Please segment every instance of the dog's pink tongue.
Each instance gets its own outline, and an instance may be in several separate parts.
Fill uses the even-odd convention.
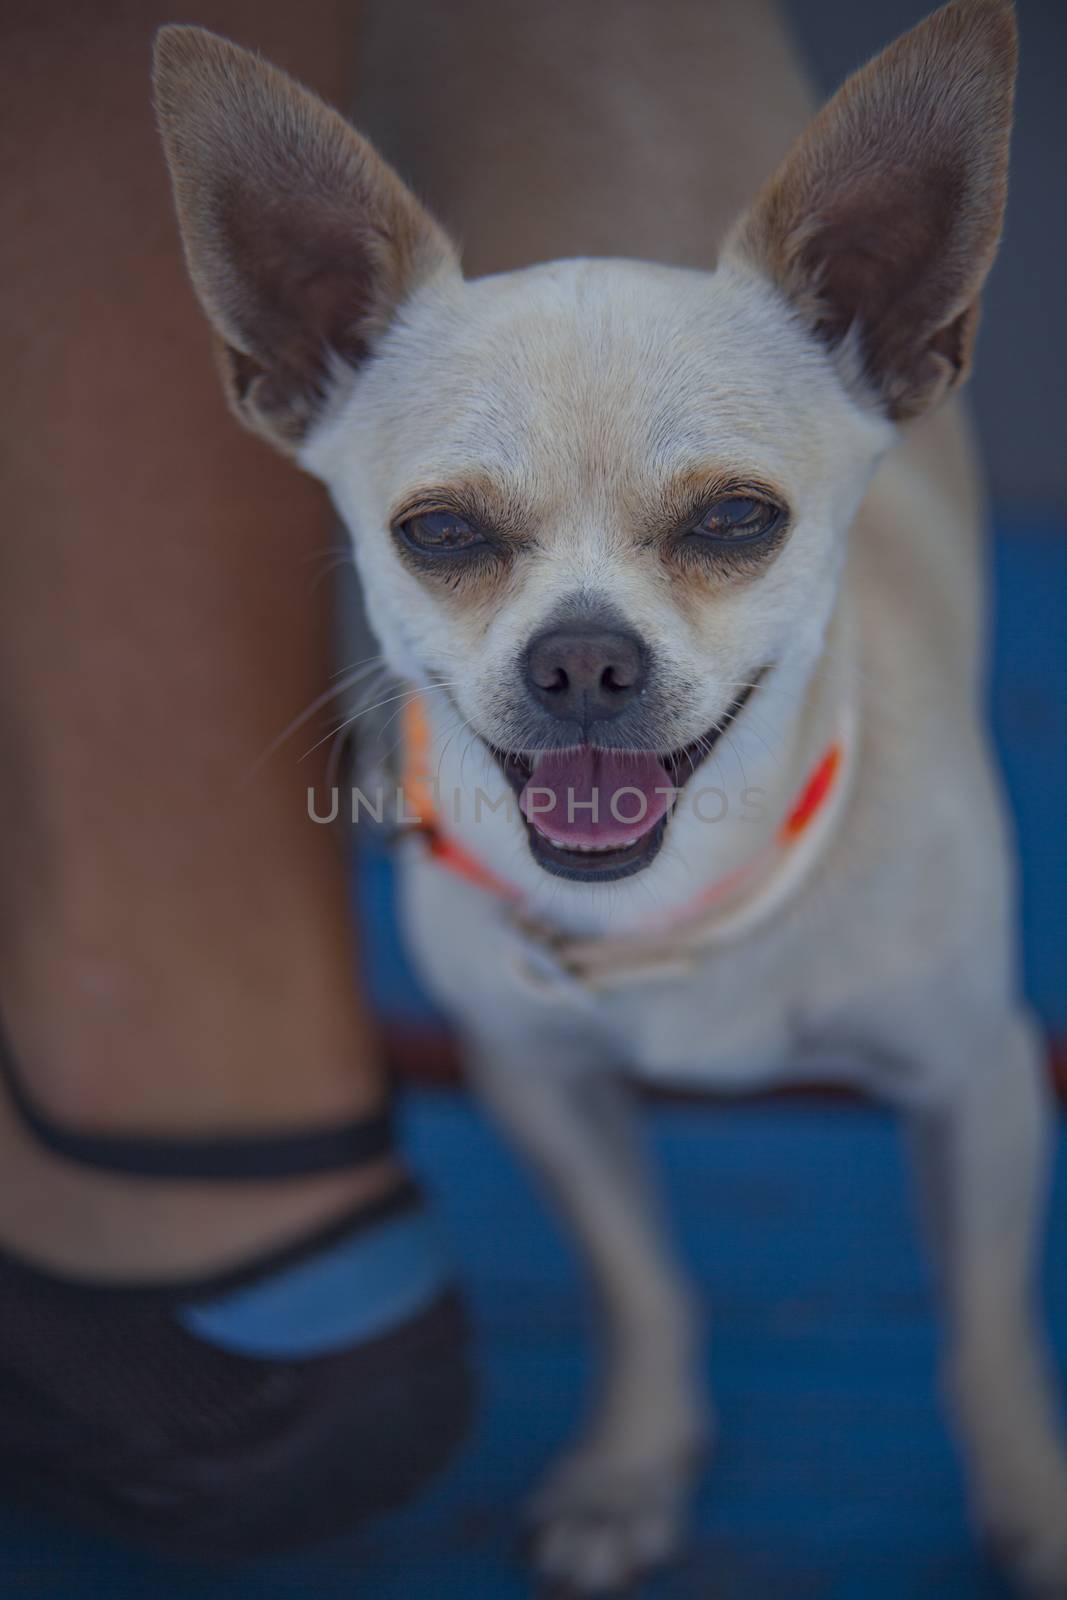
[[[650,830],[667,811],[671,793],[671,779],[659,759],[652,754],[623,754],[586,748],[538,756],[531,776],[519,797],[519,806],[533,827],[545,836],[568,847],[616,848],[632,843]]]

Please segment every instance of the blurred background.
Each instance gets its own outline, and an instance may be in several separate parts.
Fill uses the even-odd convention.
[[[724,1106],[653,1104],[647,1118],[685,1255],[713,1310],[709,1373],[721,1406],[722,1445],[700,1501],[697,1535],[688,1559],[641,1590],[653,1600],[819,1597],[823,1600],[991,1600],[1002,1592],[968,1535],[960,1478],[935,1397],[936,1332],[895,1128],[879,1110],[854,1102],[818,1098]],[[456,1061],[447,1030],[405,963],[393,913],[389,852],[373,838],[360,841],[353,890],[364,929],[367,972],[397,1066],[412,1085],[405,1111],[409,1149],[432,1185],[475,1312],[484,1398],[476,1431],[460,1459],[422,1502],[338,1547],[228,1573],[145,1559],[14,1512],[0,1518],[0,1592],[65,1600],[270,1600],[372,1596],[374,1600],[508,1600],[528,1593],[515,1538],[514,1507],[579,1416],[588,1367],[587,1312],[574,1263],[523,1174],[456,1088]],[[1067,1024],[1067,315],[1062,288],[1067,246],[1067,5],[1061,0],[1019,0],[1022,61],[1007,234],[988,290],[971,395],[990,484],[994,534],[988,551],[996,608],[990,709],[1019,828],[1023,864],[1026,983],[1062,1061]],[[405,35],[405,10],[382,1],[364,6],[362,62],[394,64],[359,87],[350,110],[431,203],[440,173],[433,127],[418,144],[393,138],[389,102],[417,91],[419,75],[450,70],[447,5],[415,39]],[[819,93],[931,9],[917,0],[788,0],[786,17]],[[1061,1150],[1047,1288],[1060,1356],[1067,1362],[1067,1174]],[[340,594],[348,660],[358,657],[358,599],[349,585]],[[507,157],[482,130],[479,160],[503,164]],[[457,94],[457,115],[480,127],[481,107]],[[715,63],[694,63],[716,94]]]

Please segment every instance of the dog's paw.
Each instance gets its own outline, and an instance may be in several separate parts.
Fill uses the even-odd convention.
[[[1002,1480],[995,1490],[986,1489],[978,1515],[992,1557],[1019,1596],[1027,1600],[1067,1600],[1067,1466],[1058,1453],[1048,1452],[1048,1460],[1029,1471]]]
[[[553,1596],[610,1596],[630,1588],[643,1574],[675,1557],[683,1540],[699,1452],[690,1448],[673,1458],[622,1469],[601,1457],[579,1454],[567,1460],[531,1498],[526,1508],[527,1548],[535,1573]]]
[[[1041,1528],[1004,1530],[992,1529],[987,1536],[992,1558],[1020,1600],[1067,1600],[1067,1531],[1062,1527],[1057,1531]],[[1067,1514],[1067,1507],[1059,1512],[1061,1517]]]
[[[1026,1507],[1017,1506],[1012,1515],[988,1515],[985,1519],[985,1533],[992,1557],[1021,1600],[1067,1600],[1067,1487],[1065,1483],[1061,1493],[1040,1496]]]

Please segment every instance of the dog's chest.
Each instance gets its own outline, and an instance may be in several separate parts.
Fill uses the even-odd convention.
[[[699,957],[689,972],[628,977],[601,988],[571,980],[554,968],[551,955],[510,926],[502,907],[416,856],[406,864],[402,877],[402,904],[408,942],[422,979],[463,1032],[519,1054],[576,1047],[653,1082],[746,1088],[781,1072],[793,1046],[793,1011],[776,941]]]
[[[750,975],[738,970],[741,964],[729,958],[703,963],[688,977],[638,980],[596,998],[606,1038],[610,1037],[615,1053],[631,1072],[651,1082],[722,1088],[748,1088],[780,1074],[793,1049],[793,1029],[780,985],[769,995],[761,991]]]

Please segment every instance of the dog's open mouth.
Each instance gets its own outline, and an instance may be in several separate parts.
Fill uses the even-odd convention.
[[[568,879],[591,882],[615,881],[645,869],[660,851],[678,794],[740,711],[751,690],[746,690],[717,725],[702,737],[670,753],[619,751],[588,745],[524,756],[493,748],[493,754],[516,794],[534,859],[549,872]]]

